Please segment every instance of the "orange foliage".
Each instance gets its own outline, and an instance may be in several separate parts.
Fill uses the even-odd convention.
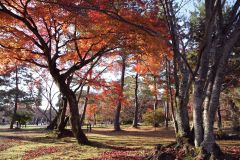
[[[95,113],[96,115],[97,109],[97,105],[95,104],[88,104],[88,105],[86,109],[86,113],[88,121],[89,120],[93,120]]]

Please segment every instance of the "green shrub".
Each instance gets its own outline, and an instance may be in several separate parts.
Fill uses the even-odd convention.
[[[26,123],[32,119],[32,113],[27,111],[17,111],[16,115],[15,116],[15,121],[19,121],[18,122],[21,128],[21,125],[26,125]]]
[[[153,110],[148,111],[144,114],[143,115],[143,119],[144,123],[149,124],[147,125],[151,125],[155,127],[158,127],[160,123],[164,122],[165,121],[165,117],[164,112],[162,108],[158,108],[157,110],[156,108],[155,114]]]

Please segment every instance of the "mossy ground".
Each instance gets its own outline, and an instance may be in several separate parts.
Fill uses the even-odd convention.
[[[74,138],[70,137],[59,139],[55,138],[54,134],[45,130],[44,128],[36,127],[29,127],[18,130],[10,130],[6,128],[0,128],[0,160],[33,160],[31,159],[39,160],[50,160],[55,159],[68,160],[70,159],[75,160],[79,159],[84,160],[90,159],[95,160],[107,159],[118,160],[132,160],[136,159],[138,160],[143,159],[146,155],[151,153],[156,144],[168,144],[175,141],[173,129],[158,128],[155,130],[154,128],[147,126],[143,126],[139,129],[134,129],[128,126],[124,126],[122,132],[113,132],[111,128],[93,128],[92,133],[86,133],[93,146],[78,145]],[[220,146],[239,146],[240,141],[219,141]]]

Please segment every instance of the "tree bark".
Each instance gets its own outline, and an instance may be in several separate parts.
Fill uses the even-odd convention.
[[[169,93],[168,80],[168,73],[169,75],[168,70],[168,60],[166,57],[166,61],[165,64],[166,62],[165,66],[166,64],[165,68],[166,76],[167,90],[166,101],[165,116],[165,127],[168,128],[169,114],[169,95],[168,91]]]
[[[114,127],[114,131],[119,131],[121,130],[120,125],[120,115],[122,103],[123,90],[124,84],[125,73],[126,65],[126,55],[122,55],[122,64],[121,83],[120,81],[121,85],[121,89],[120,92],[121,92],[119,96],[118,102],[115,112]]]
[[[208,71],[208,67],[209,59],[207,52],[203,54],[201,62],[202,62],[202,64],[200,68],[200,73],[199,79],[196,80],[194,84],[193,104],[193,117],[194,135],[194,143],[196,147],[199,147],[201,143],[203,140],[203,115],[202,117],[203,106],[202,108],[205,93],[204,92],[204,88]]]
[[[15,96],[14,109],[12,119],[10,125],[10,129],[13,129],[13,126],[15,122],[16,118],[16,114],[18,106],[18,94],[19,90],[18,85],[18,68],[16,64],[15,70],[16,68],[15,75],[15,80],[16,78],[15,83],[16,90],[15,93],[16,91]]]
[[[57,128],[60,133],[63,131],[66,125],[65,120],[66,115],[67,103],[67,99],[64,97],[62,97],[62,107],[61,114],[59,119],[59,123]]]
[[[177,136],[176,134],[177,141],[182,141],[180,140],[184,137],[189,137],[190,133],[189,119],[188,114],[188,108],[187,106],[189,98],[189,82],[190,84],[189,77],[189,72],[186,66],[186,63],[182,61],[181,55],[182,57],[187,56],[183,53],[181,53],[180,48],[180,37],[178,31],[178,26],[174,9],[173,8],[173,3],[174,2],[165,0],[166,1],[161,1],[164,7],[164,12],[167,19],[167,22],[170,33],[172,37],[172,45],[174,54],[173,57],[173,74],[175,82],[174,81],[176,91],[174,99],[175,116],[176,120],[176,128]]]
[[[81,121],[80,119],[81,126],[82,126],[85,119],[86,109],[87,109],[88,99],[90,88],[90,86],[88,86],[87,89],[87,91],[84,104],[83,112],[81,116]]]
[[[213,152],[214,148],[214,145],[216,145],[214,137],[214,122],[217,109],[219,105],[219,100],[221,91],[222,83],[223,80],[225,75],[225,69],[228,62],[229,56],[235,43],[236,43],[239,38],[240,34],[240,30],[236,30],[236,32],[234,32],[230,35],[228,40],[223,41],[224,43],[219,47],[217,51],[221,53],[222,53],[222,55],[218,64],[216,68],[217,68],[216,77],[215,75],[213,86],[209,103],[209,106],[205,115],[204,122],[204,139],[202,144],[200,145],[206,150],[208,154],[209,153]]]
[[[47,127],[47,130],[53,130],[57,128],[58,124],[58,120],[60,116],[60,115],[62,112],[62,108],[60,108],[58,112],[57,113],[57,114]]]
[[[218,130],[221,134],[222,130],[222,118],[221,114],[220,105],[219,105],[217,110],[218,116],[218,126],[217,124],[218,128]]]
[[[134,116],[133,125],[131,125],[135,128],[139,127],[138,126],[138,113],[139,115],[138,111],[139,113],[138,109],[139,111],[138,95],[138,73],[136,73],[135,80],[135,107]]]
[[[56,69],[52,63],[50,68],[49,66],[50,72],[59,88],[61,93],[67,100],[69,105],[70,113],[70,120],[73,134],[77,140],[78,143],[81,144],[90,144],[88,140],[81,127],[80,121],[80,117],[78,105],[77,98],[75,94],[70,88],[70,87],[66,82],[66,81],[65,77],[64,77],[59,74],[59,70]]]

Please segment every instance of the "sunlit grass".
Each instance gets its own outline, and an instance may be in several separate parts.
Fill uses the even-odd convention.
[[[103,154],[107,152],[115,152],[122,148],[126,149],[126,154],[132,155],[136,153],[136,152],[144,154],[150,150],[151,151],[156,144],[168,144],[175,141],[173,129],[157,128],[157,129],[147,126],[143,126],[139,129],[134,129],[129,126],[122,126],[123,131],[119,132],[113,132],[112,127],[97,128],[93,128],[93,131],[90,133],[86,133],[92,145],[90,146],[82,145],[78,145],[74,137],[68,137],[60,139],[57,139],[52,132],[49,132],[41,128],[32,126],[23,129],[20,131],[18,130],[0,129],[0,145],[5,146],[0,152],[0,159],[6,159],[20,160],[27,157],[28,153],[36,151],[40,148],[47,147],[45,148],[52,147],[57,148],[56,151],[47,153],[48,154],[42,153],[30,159],[42,160],[63,159],[81,160],[82,159],[91,159],[95,157],[99,157]],[[235,146],[239,145],[239,141],[217,141],[222,146]],[[128,149],[133,149],[135,152],[127,152]],[[10,144],[6,147],[5,143]]]

